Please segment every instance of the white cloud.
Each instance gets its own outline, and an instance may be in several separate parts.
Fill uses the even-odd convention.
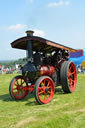
[[[54,2],[48,3],[48,7],[54,7],[65,6],[69,6],[70,5],[70,1],[65,0],[67,1],[59,0],[58,2]]]
[[[45,36],[45,32],[41,30],[37,29],[32,30],[34,31],[34,36],[40,36],[41,37]]]
[[[12,30],[17,31],[22,30],[27,28],[27,25],[21,24],[15,24],[17,25],[12,25],[7,28],[10,30]]]
[[[8,30],[16,31],[25,30],[23,29],[27,30],[28,28],[28,26],[23,24],[18,24],[14,25],[8,26]],[[34,36],[38,36],[42,37],[45,36],[45,32],[39,29],[32,29],[34,32]]]

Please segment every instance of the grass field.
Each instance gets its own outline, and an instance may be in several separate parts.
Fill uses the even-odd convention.
[[[63,94],[63,93],[62,89],[58,88],[56,93],[55,94],[53,99],[49,104],[43,105],[38,105],[35,100],[34,96],[31,93],[30,97],[29,94],[24,100],[20,101],[15,101],[10,97],[9,92],[9,86],[10,80],[15,76],[13,75],[0,75],[0,128],[85,128],[85,75],[81,74],[78,74],[78,78],[77,87],[76,91],[72,94]]]

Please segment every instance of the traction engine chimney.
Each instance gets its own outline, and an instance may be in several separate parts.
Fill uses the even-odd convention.
[[[33,55],[32,46],[32,42],[33,41],[29,40],[27,42],[27,54],[28,62],[33,62]],[[27,37],[32,36],[33,36],[34,31],[28,30],[30,31],[26,31]]]

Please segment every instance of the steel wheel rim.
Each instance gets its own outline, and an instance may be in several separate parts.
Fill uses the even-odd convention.
[[[26,96],[28,91],[23,89],[23,87],[26,87],[27,86],[25,80],[24,81],[23,77],[19,77],[17,78],[13,81],[12,88],[12,92],[15,98],[16,96],[16,99],[22,99]]]
[[[77,80],[77,76],[76,69],[74,63],[71,62],[69,66],[68,73],[68,84],[71,91],[71,92],[75,91],[76,87]]]
[[[54,93],[54,85],[52,81],[53,80],[48,79],[50,78],[46,78],[41,81],[40,82],[38,88],[38,96],[40,101],[44,104],[46,104],[52,100]]]

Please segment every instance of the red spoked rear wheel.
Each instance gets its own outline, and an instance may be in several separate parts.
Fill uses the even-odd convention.
[[[74,90],[75,92],[77,80],[76,69],[74,63],[72,63],[69,65],[68,74],[68,81],[69,87],[72,93]]]
[[[62,64],[60,71],[60,77],[62,86],[62,90],[63,88],[64,92],[69,93],[71,93],[75,91],[77,82],[77,75],[76,68],[73,62],[69,61],[64,61]]]
[[[52,99],[54,94],[54,84],[51,78],[47,76],[42,76],[36,81],[34,91],[35,98],[39,104],[45,104],[49,103]]]
[[[19,100],[23,99],[27,96],[28,92],[29,91],[22,88],[27,87],[26,81],[24,80],[23,76],[19,76],[21,75],[14,77],[11,82],[9,88],[9,90],[11,97],[17,100]]]

